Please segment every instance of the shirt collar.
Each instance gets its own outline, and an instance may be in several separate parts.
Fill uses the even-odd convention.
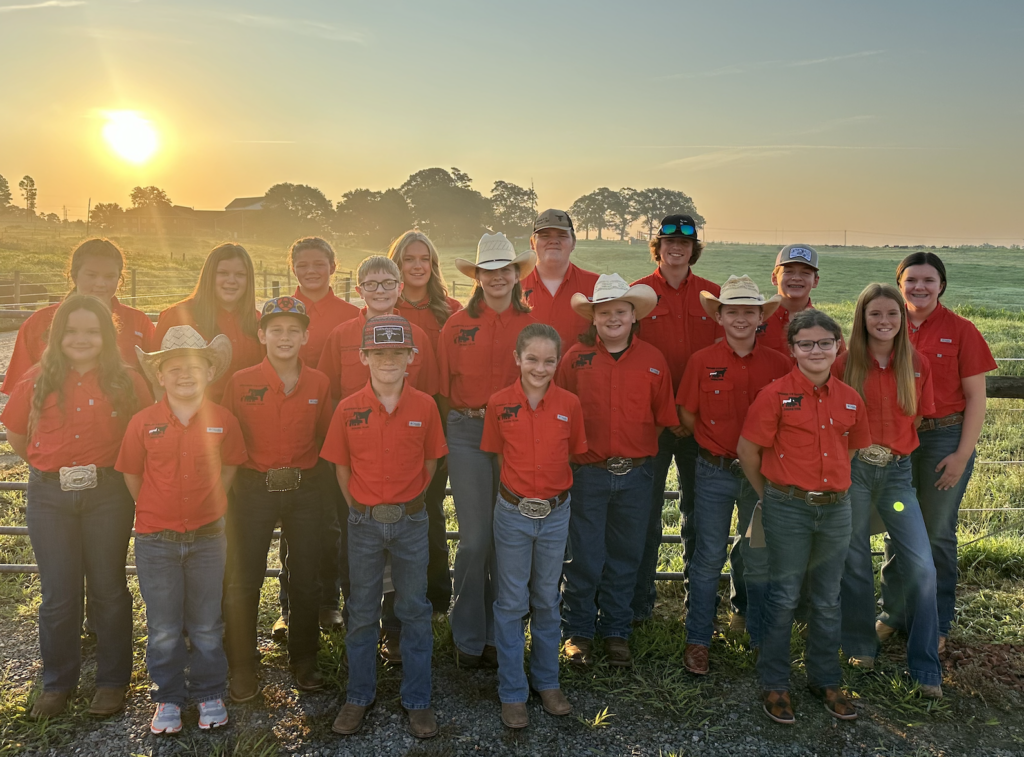
[[[522,387],[522,381],[521,376],[514,382],[514,392],[522,403],[524,407],[532,407]],[[554,382],[553,379],[544,395],[541,399],[536,408],[539,412],[544,406],[546,400],[554,388]]]
[[[830,394],[830,387],[833,376],[830,373],[824,384],[819,388],[803,373],[797,364],[793,369],[792,373],[799,388],[805,392],[812,393],[817,389],[826,394]]]

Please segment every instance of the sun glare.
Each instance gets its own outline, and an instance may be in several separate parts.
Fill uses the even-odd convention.
[[[137,112],[133,111],[108,111],[106,115],[107,121],[102,131],[103,136],[110,147],[118,156],[132,163],[141,164],[149,160],[158,149],[158,139],[156,131],[152,123]]]

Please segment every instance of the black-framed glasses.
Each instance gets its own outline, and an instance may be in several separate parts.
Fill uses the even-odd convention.
[[[680,225],[676,224],[665,224],[661,226],[659,234],[662,235],[667,235],[680,234],[686,236],[694,236],[696,231],[694,226],[687,224]]]
[[[387,279],[381,282],[373,281],[368,281],[360,283],[358,286],[368,292],[376,292],[380,286],[386,291],[391,291],[395,289],[399,282],[395,279]]]
[[[823,351],[830,351],[837,343],[837,339],[833,338],[827,338],[818,340],[802,340],[794,342],[794,346],[802,352],[808,353],[812,351],[816,345]]]

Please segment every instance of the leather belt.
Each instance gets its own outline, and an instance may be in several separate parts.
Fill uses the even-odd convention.
[[[504,483],[499,482],[499,492],[501,497],[510,503],[517,506],[521,514],[532,519],[538,519],[546,517],[552,510],[568,501],[569,493],[568,489],[550,499],[530,498],[523,497],[511,491]]]
[[[484,418],[486,407],[476,408],[467,408],[453,407],[452,410],[468,418]]]
[[[702,447],[698,447],[698,452],[701,458],[712,465],[723,470],[730,472],[735,478],[744,478],[745,475],[738,459],[715,455]]]
[[[890,448],[879,445],[873,444],[868,447],[858,450],[857,456],[862,462],[879,467],[886,467],[890,462],[899,461],[909,457],[909,455],[904,455],[894,454]]]
[[[612,457],[605,460],[601,460],[586,464],[597,468],[604,469],[615,475],[624,475],[646,463],[649,457],[632,458],[616,457]]]
[[[782,486],[767,480],[767,485],[776,491],[789,497],[804,500],[809,506],[820,506],[836,504],[847,494],[847,490],[839,491],[806,491],[794,486]]]
[[[924,418],[917,430],[918,432],[927,431],[962,424],[964,420],[963,413],[958,412],[939,418]]]
[[[303,480],[313,480],[316,471],[316,467],[305,470],[295,467],[270,469],[264,472],[244,467],[240,469],[240,474],[246,478],[250,485],[259,486],[269,492],[286,492],[300,489]]]
[[[33,467],[29,468],[44,480],[61,482],[61,477],[60,472],[43,471]],[[97,479],[101,479],[107,476],[120,475],[113,467],[96,467],[95,472]],[[63,470],[73,470],[79,468],[86,468],[90,466],[77,466],[74,468],[63,468]]]
[[[164,540],[178,542],[194,542],[197,537],[202,537],[216,535],[224,531],[224,517],[194,530],[180,532],[172,530],[166,529],[156,533],[155,535]],[[152,534],[138,534],[142,536],[147,536]]]
[[[370,506],[366,506],[352,500],[350,508],[361,514],[369,513],[373,520],[386,524],[396,523],[405,515],[416,514],[425,508],[425,495],[421,493],[418,497],[406,503],[398,504],[381,504]]]

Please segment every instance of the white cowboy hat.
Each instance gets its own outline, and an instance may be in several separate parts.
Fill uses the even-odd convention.
[[[536,264],[536,253],[531,250],[516,255],[513,243],[501,232],[494,234],[484,234],[478,243],[476,263],[457,257],[454,262],[459,271],[470,278],[476,279],[476,269],[496,270],[509,265],[519,265],[519,278],[523,279],[533,270]]]
[[[593,319],[593,305],[620,300],[632,303],[637,321],[647,316],[657,304],[658,298],[656,292],[649,286],[642,284],[631,286],[617,273],[600,275],[594,287],[593,297],[588,297],[583,293],[575,293],[570,300],[570,305],[575,312],[584,318]]]
[[[721,294],[717,297],[707,290],[700,291],[701,305],[711,318],[717,313],[721,305],[749,305],[762,307],[762,318],[766,319],[781,305],[781,295],[776,295],[766,300],[760,292],[755,282],[746,275],[740,276],[731,275],[721,288]]]
[[[153,387],[158,385],[156,374],[161,364],[170,358],[187,355],[198,355],[209,361],[214,370],[214,376],[211,383],[221,377],[228,370],[232,355],[232,346],[229,338],[223,334],[218,334],[208,344],[194,327],[186,325],[171,327],[163,337],[160,350],[150,353],[144,352],[139,346],[135,347],[141,369]]]

